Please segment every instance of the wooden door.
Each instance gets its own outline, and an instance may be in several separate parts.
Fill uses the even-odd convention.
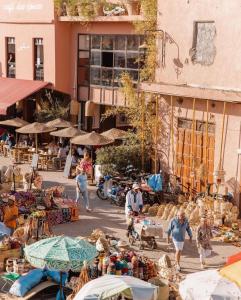
[[[186,191],[188,187],[192,187],[194,189],[198,192],[205,191],[205,185],[206,179],[209,183],[213,183],[214,161],[214,153],[215,141],[214,134],[208,132],[208,139],[206,142],[206,133],[202,131],[195,130],[193,145],[192,144],[192,130],[188,128],[180,128],[179,126],[176,148],[176,175],[180,177],[183,185],[185,186],[184,191]]]

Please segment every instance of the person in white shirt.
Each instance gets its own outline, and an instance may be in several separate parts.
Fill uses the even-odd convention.
[[[129,191],[126,196],[126,201],[125,208],[126,218],[131,213],[138,215],[142,211],[143,205],[142,193],[140,192],[140,188],[138,184],[134,183],[132,187],[132,190]]]

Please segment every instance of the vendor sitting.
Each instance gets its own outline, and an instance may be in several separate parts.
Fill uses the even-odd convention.
[[[11,236],[17,226],[17,221],[16,221],[18,217],[18,208],[15,204],[15,201],[14,196],[10,196],[8,200],[8,205],[4,207],[3,211],[4,217],[3,216],[4,223],[11,231]]]
[[[140,192],[140,188],[138,184],[134,183],[132,187],[132,190],[129,191],[126,196],[126,203],[125,208],[126,218],[131,213],[135,215],[137,215],[140,213],[141,213],[143,205],[142,193]]]
[[[20,227],[17,228],[14,232],[12,236],[12,238],[16,240],[22,244],[22,245],[26,244],[30,237],[30,222],[27,218],[27,216],[24,216],[24,220]],[[20,226],[20,223],[19,224]]]

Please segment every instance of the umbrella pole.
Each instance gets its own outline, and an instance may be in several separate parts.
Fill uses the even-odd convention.
[[[64,300],[63,289],[62,281],[63,275],[62,277],[63,274],[61,270],[60,272],[60,299],[63,300]]]
[[[14,165],[13,166],[13,183],[14,193],[16,191],[16,187],[15,178]]]
[[[37,132],[35,135],[35,145],[36,153],[38,153],[38,141]]]
[[[91,174],[92,172],[91,177],[91,183],[93,184],[94,179],[93,176],[94,178],[93,172],[94,174],[94,169],[93,154],[93,146],[91,146],[91,157],[92,165],[92,169]]]

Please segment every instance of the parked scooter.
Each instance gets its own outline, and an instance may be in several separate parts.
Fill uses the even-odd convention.
[[[102,200],[107,200],[108,198],[108,185],[111,186],[111,182],[110,182],[112,179],[112,177],[108,175],[105,176],[100,178],[100,179],[97,185],[97,190],[96,192],[98,197]]]
[[[129,186],[125,184],[120,182],[119,184],[116,182],[114,182],[112,188],[108,190],[108,192],[107,194],[110,200],[111,204],[114,204],[118,206],[123,206],[125,205],[126,197],[127,192],[131,189],[130,188]]]

